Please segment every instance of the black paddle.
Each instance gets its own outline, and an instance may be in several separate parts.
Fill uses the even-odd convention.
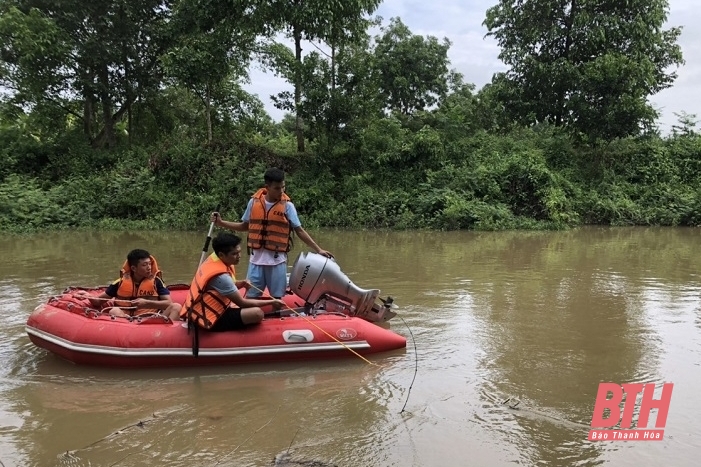
[[[187,318],[188,324],[188,334],[191,328],[194,330],[193,337],[192,351],[194,357],[198,357],[199,351],[199,337],[198,326],[192,322],[190,313],[189,312]],[[202,250],[202,254],[199,262],[198,269],[200,265],[201,266],[205,259],[211,240],[213,229],[216,222],[212,221],[210,226],[206,240]],[[216,208],[215,212],[219,213],[221,205],[219,204]]]
[[[208,233],[204,246],[202,250],[202,254],[200,259],[199,264],[200,265],[204,262],[211,240],[213,230],[215,223],[216,222],[212,221]],[[220,203],[216,208],[215,212],[219,213],[221,204],[220,206]]]

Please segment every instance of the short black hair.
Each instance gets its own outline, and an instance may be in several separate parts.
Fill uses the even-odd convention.
[[[285,179],[285,174],[283,170],[275,167],[273,167],[266,170],[264,174],[264,182],[267,184],[275,182],[282,183]]]
[[[229,253],[238,246],[241,242],[241,238],[234,234],[226,232],[220,232],[212,241],[212,249],[218,256],[225,255]]]
[[[149,259],[152,257],[148,251],[141,249],[134,249],[128,253],[127,257],[127,261],[130,267],[137,267],[140,261],[144,259]]]

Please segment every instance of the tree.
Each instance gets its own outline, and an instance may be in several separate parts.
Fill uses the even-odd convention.
[[[293,83],[294,89],[293,99],[296,124],[297,150],[301,153],[305,151],[304,143],[303,122],[301,106],[303,90],[304,69],[302,51],[302,41],[324,41],[331,45],[332,53],[331,71],[329,82],[332,88],[335,86],[335,50],[350,38],[356,37],[360,31],[364,31],[369,20],[364,16],[374,13],[381,0],[351,0],[340,2],[333,0],[279,0],[270,3],[273,13],[270,17],[276,29],[280,29],[294,42],[293,57],[277,43],[268,49],[269,61],[278,64],[277,72]],[[282,102],[282,106],[288,105]]]
[[[681,49],[676,42],[682,28],[662,29],[667,18],[668,0],[500,0],[497,5],[487,10],[485,26],[501,47],[500,59],[511,69],[495,76],[503,95],[502,101],[514,118],[522,123],[551,122],[558,126],[566,126],[576,134],[583,134],[593,141],[638,134],[645,125],[651,125],[658,114],[648,102],[648,97],[672,85],[677,76],[668,67],[683,64]]]
[[[223,101],[232,89],[237,89],[237,80],[247,77],[247,68],[256,47],[256,40],[259,35],[264,33],[266,20],[262,15],[259,1],[255,0],[206,0],[180,0],[175,9],[170,29],[173,40],[172,45],[162,60],[170,77],[197,95],[204,105],[208,142],[213,139],[212,118],[214,111],[213,101]]]
[[[163,32],[169,17],[171,0],[145,0],[138,2],[123,0],[63,0],[59,3],[49,0],[5,0],[0,7],[0,35],[2,42],[0,83],[11,89],[19,102],[30,107],[42,103],[51,103],[82,120],[85,136],[96,146],[113,146],[116,142],[116,125],[126,114],[131,128],[131,105],[144,94],[159,87],[161,80],[161,72],[158,59],[167,45]]]
[[[682,113],[673,113],[677,118],[678,123],[672,126],[672,135],[675,136],[691,137],[696,135],[697,133],[695,129],[698,122],[696,114],[690,114],[685,111],[680,112]]]
[[[348,141],[355,139],[357,132],[367,126],[370,121],[381,117],[384,106],[384,102],[377,92],[379,86],[375,56],[372,49],[370,36],[365,37],[341,47],[335,58],[336,67],[333,73],[335,85],[331,90],[329,111],[327,115],[327,133],[332,137],[339,136]]]
[[[464,83],[462,74],[453,73],[450,78],[450,90],[440,101],[439,106],[430,114],[433,118],[431,122],[434,127],[442,129],[444,140],[458,139],[463,136],[470,135],[480,128],[483,120],[479,114],[479,101],[474,92],[475,88],[474,84]]]
[[[374,52],[381,93],[389,109],[401,112],[406,115],[425,109],[437,103],[447,92],[450,73],[447,53],[451,44],[446,37],[441,43],[434,36],[425,37],[412,34],[408,27],[398,18],[392,18],[388,27],[382,29],[382,34],[376,37],[376,44]]]
[[[274,104],[279,108],[300,116],[304,124],[305,134],[310,141],[318,141],[324,145],[332,146],[340,139],[352,139],[356,129],[367,122],[367,118],[381,116],[383,105],[377,93],[378,86],[374,69],[374,57],[370,43],[370,39],[368,35],[363,39],[356,39],[340,47],[337,53],[332,57],[323,52],[314,51],[304,56],[301,66],[301,92],[297,113],[295,107],[294,94],[289,91],[283,91],[272,97]],[[285,76],[291,77],[295,62],[291,51],[285,45],[277,44],[282,49],[274,53],[278,59],[276,66],[278,70],[287,70]]]

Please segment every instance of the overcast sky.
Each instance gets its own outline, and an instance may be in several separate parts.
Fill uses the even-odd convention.
[[[383,17],[385,25],[391,17],[400,17],[414,34],[449,38],[453,44],[448,53],[452,67],[463,74],[466,82],[474,83],[478,89],[491,80],[493,74],[506,68],[498,58],[499,49],[493,38],[484,38],[487,31],[482,24],[487,9],[496,4],[496,0],[441,0],[436,3],[417,0],[384,0],[376,14]],[[672,88],[663,91],[651,98],[652,103],[661,113],[659,124],[663,133],[667,133],[677,121],[675,114],[684,111],[701,117],[701,63],[701,7],[699,0],[669,0],[670,8],[667,27],[684,26],[679,40],[686,64],[678,69],[678,77]],[[253,66],[251,70],[251,83],[244,88],[256,95],[266,104],[266,109],[275,120],[280,120],[284,114],[273,106],[269,96],[291,88],[286,82]]]

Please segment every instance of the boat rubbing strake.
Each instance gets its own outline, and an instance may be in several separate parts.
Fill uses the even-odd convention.
[[[27,320],[26,331],[32,343],[74,363],[124,367],[153,367],[222,364],[352,357],[354,352],[364,355],[406,348],[406,338],[378,325],[396,315],[391,309],[391,298],[375,303],[380,290],[365,290],[357,287],[341,272],[336,263],[320,255],[303,253],[296,260],[290,278],[290,289],[283,299],[291,309],[278,311],[266,310],[266,318],[259,324],[240,331],[220,332],[200,332],[198,357],[192,355],[192,338],[183,322],[173,322],[159,314],[131,319],[113,317],[91,306],[88,300],[75,296],[76,291],[86,291],[98,296],[105,288],[70,288],[36,308]],[[173,301],[183,304],[189,285],[180,284],[169,287]]]

